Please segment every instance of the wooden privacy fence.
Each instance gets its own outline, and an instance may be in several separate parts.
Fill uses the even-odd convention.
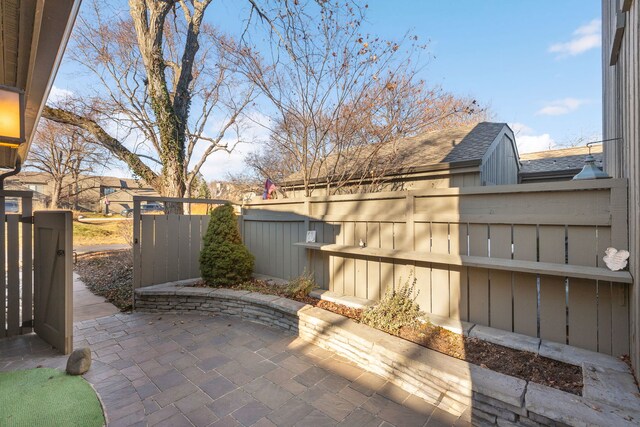
[[[244,241],[256,258],[256,272],[285,279],[299,275],[308,267],[321,287],[340,294],[376,300],[389,288],[415,277],[419,305],[428,313],[476,323],[614,355],[626,354],[629,350],[629,286],[632,281],[629,272],[610,272],[601,260],[607,247],[627,248],[627,189],[625,180],[586,181],[352,195],[252,202],[244,207],[241,221]],[[316,230],[316,244],[304,244],[307,230]],[[367,247],[359,248],[360,239]]]
[[[213,206],[228,202],[224,200],[164,198],[159,197],[134,196],[133,227],[134,288],[144,287],[174,281],[200,277],[199,256],[202,246],[202,238],[206,232],[210,218],[208,211]],[[187,208],[202,213],[197,215],[165,214],[142,214],[141,207],[142,202],[155,202],[192,204]]]
[[[33,320],[33,286],[32,215],[32,191],[20,191],[0,190],[0,215],[3,219],[4,224],[0,229],[0,259],[4,266],[0,275],[0,337],[8,337],[31,332]],[[22,203],[9,205],[19,208],[20,213],[13,211],[8,213],[5,209],[6,198],[19,199]]]

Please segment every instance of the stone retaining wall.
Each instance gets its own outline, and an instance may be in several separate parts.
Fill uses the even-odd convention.
[[[334,351],[364,368],[381,376],[410,393],[416,394],[435,406],[458,415],[467,407],[471,407],[471,421],[474,425],[525,426],[586,425],[636,425],[640,420],[640,406],[633,408],[640,400],[627,395],[629,407],[616,407],[609,404],[620,400],[611,398],[595,400],[573,395],[551,388],[498,373],[442,354],[374,329],[337,314],[284,298],[245,291],[188,287],[187,281],[136,289],[135,308],[140,311],[205,314],[237,316],[245,320],[276,326],[296,334],[318,346]],[[589,384],[585,382],[585,396],[596,394]]]

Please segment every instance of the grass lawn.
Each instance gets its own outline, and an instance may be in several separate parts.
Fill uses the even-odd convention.
[[[122,244],[126,243],[124,230],[128,227],[132,227],[132,223],[128,221],[123,221],[109,222],[97,224],[82,223],[75,221],[73,223],[73,231],[74,245],[78,246],[87,245],[95,245]]]

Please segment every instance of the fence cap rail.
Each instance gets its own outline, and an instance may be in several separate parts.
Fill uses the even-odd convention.
[[[300,242],[293,245],[309,249],[350,255],[432,263],[484,268],[491,269],[544,275],[608,281],[619,283],[634,283],[631,274],[627,271],[613,271],[603,268],[563,264],[473,256],[444,254],[375,248],[333,244]]]
[[[145,201],[149,202],[153,201],[168,202],[180,203],[203,204],[224,204],[228,203],[234,205],[240,205],[239,203],[224,199],[211,199],[189,198],[182,198],[168,197],[156,196],[158,197],[150,196],[133,196],[133,202],[140,201],[138,202]]]
[[[390,199],[402,199],[407,196],[422,197],[436,197],[449,196],[453,197],[469,195],[483,195],[517,193],[529,193],[595,190],[603,190],[627,187],[627,179],[623,178],[610,179],[569,181],[489,186],[422,189],[416,190],[350,194],[323,196],[317,196],[290,198],[270,200],[254,200],[246,203],[245,207],[274,204],[292,204],[308,202],[312,203]]]

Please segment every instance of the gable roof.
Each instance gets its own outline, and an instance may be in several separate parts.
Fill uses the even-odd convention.
[[[520,155],[521,165],[521,175],[542,174],[549,174],[554,172],[567,174],[582,170],[585,163],[585,158],[589,153],[589,148],[585,146],[580,147],[576,147],[522,154]],[[602,144],[591,146],[591,153],[596,160],[596,166],[602,167],[603,156],[602,151]]]
[[[404,138],[388,143],[378,152],[379,162],[383,163],[388,160],[393,161],[394,166],[385,173],[392,174],[416,172],[427,170],[436,165],[447,165],[451,168],[480,164],[483,158],[492,144],[507,125],[506,123],[482,122],[480,123],[434,131],[426,132],[413,137]],[[339,167],[335,167],[336,155],[331,155],[318,171],[312,173],[313,181],[326,179],[331,169],[350,168],[357,167],[358,161],[366,157],[374,149],[373,145],[360,150],[356,158],[349,159],[348,152],[342,154]],[[303,172],[296,172],[288,177],[283,184],[294,185],[303,179]]]

